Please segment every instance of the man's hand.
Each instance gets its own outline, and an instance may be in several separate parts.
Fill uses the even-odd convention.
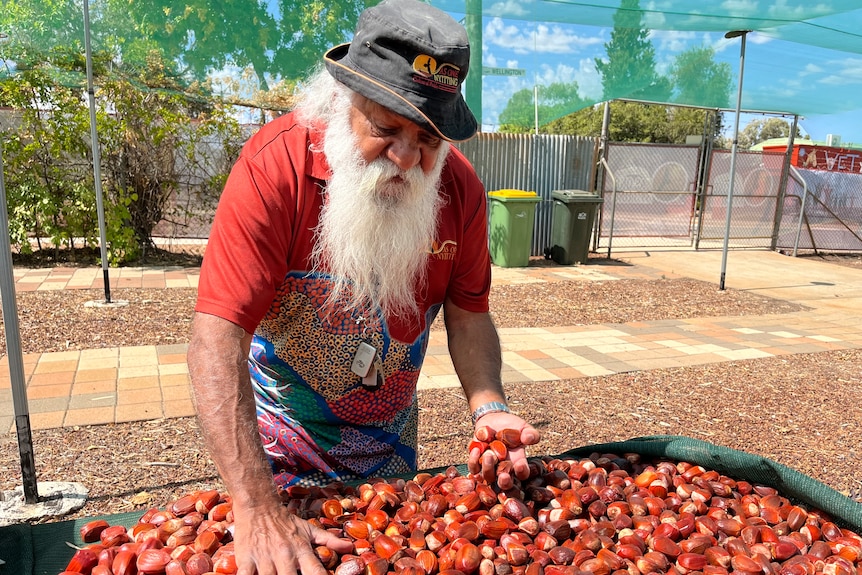
[[[318,546],[324,545],[339,554],[351,553],[354,548],[353,543],[313,526],[306,521],[291,514],[281,504],[265,509],[234,509],[234,542],[238,575],[295,575],[300,572],[304,575],[326,575],[327,571],[320,562],[314,550]]]
[[[518,416],[510,413],[498,412],[485,415],[476,421],[476,428],[485,427],[492,429],[495,433],[503,429],[513,429],[520,432],[520,446],[507,449],[506,461],[510,461],[512,472],[516,478],[523,480],[529,478],[529,468],[524,447],[538,443],[540,439],[540,434],[534,427]],[[489,484],[496,482],[499,487],[504,490],[511,488],[515,483],[511,473],[504,469],[498,474],[497,470],[499,461],[495,454],[490,450],[483,451],[478,447],[474,446],[470,451],[468,461],[468,470],[472,473],[480,473]],[[480,441],[481,438],[475,438],[475,431],[473,441]]]

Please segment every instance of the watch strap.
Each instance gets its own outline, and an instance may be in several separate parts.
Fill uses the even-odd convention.
[[[505,403],[494,401],[480,405],[472,414],[472,423],[475,425],[479,418],[487,414],[501,412],[510,413],[510,409]]]

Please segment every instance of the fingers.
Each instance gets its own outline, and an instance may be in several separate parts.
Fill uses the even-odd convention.
[[[303,546],[302,548],[297,550],[295,559],[300,571],[302,575],[327,575],[327,571],[320,562],[316,554],[308,547]]]
[[[471,474],[478,474],[481,470],[481,465],[480,460],[482,453],[482,449],[478,447],[473,447],[470,451],[468,460],[467,464],[468,470]]]
[[[521,480],[524,480],[528,478],[530,473],[529,465],[527,460],[525,450],[521,447],[516,449],[510,450],[509,455],[511,462],[512,460],[513,471],[516,477]]]
[[[541,437],[538,431],[531,425],[525,424],[521,431],[520,437],[522,445],[535,445],[540,441]]]
[[[492,451],[488,450],[483,453],[481,457],[481,474],[488,484],[493,484],[497,476],[496,469],[498,461],[496,457]]]
[[[317,545],[322,545],[327,547],[333,551],[341,554],[353,552],[354,548],[353,543],[349,540],[340,538],[331,533],[313,526],[311,533],[313,542]]]

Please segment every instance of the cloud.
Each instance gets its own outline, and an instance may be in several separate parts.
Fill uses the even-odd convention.
[[[572,55],[583,51],[593,46],[601,45],[605,40],[600,36],[590,36],[574,34],[560,25],[549,26],[544,24],[537,25],[527,28],[513,24],[507,24],[503,19],[495,17],[487,23],[483,32],[483,42],[511,50],[518,54],[539,53],[548,53]]]
[[[487,9],[487,13],[497,17],[520,18],[527,16],[529,11],[524,9],[524,5],[531,3],[519,0],[506,0],[503,2],[498,2],[490,5]]]
[[[811,63],[807,63],[800,72],[800,77],[803,77],[811,75],[823,73],[824,69],[817,65]]]
[[[661,30],[653,30],[650,35],[650,38],[654,43],[657,52],[669,51],[675,54],[686,50],[697,37],[697,33],[693,32],[665,31]]]

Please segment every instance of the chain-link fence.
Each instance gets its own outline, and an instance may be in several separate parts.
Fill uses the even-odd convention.
[[[653,144],[625,144],[611,143],[608,148],[607,160],[608,170],[602,180],[603,209],[598,224],[598,247],[622,240],[625,245],[691,245],[693,236],[697,185],[701,152],[699,146],[677,146]]]
[[[800,169],[794,172],[788,183],[777,243],[777,247],[786,251],[810,250],[833,251],[862,251],[862,174]]]

